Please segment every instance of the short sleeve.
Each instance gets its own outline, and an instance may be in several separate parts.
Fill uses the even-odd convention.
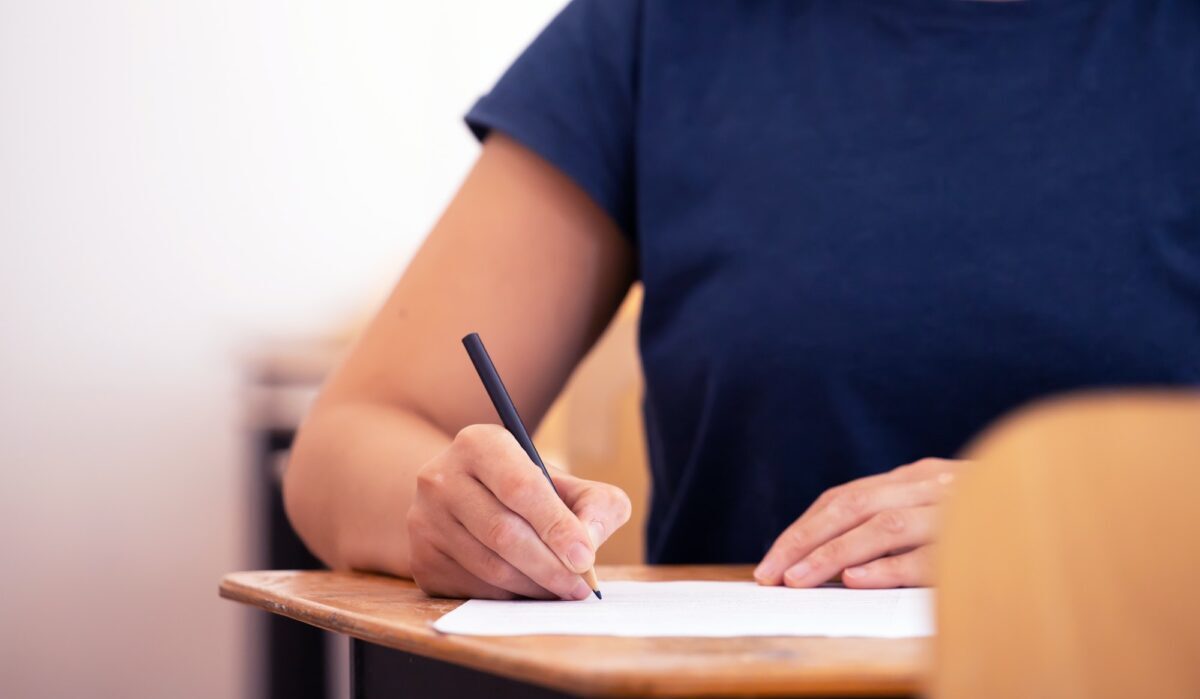
[[[631,239],[635,237],[633,156],[639,0],[572,0],[550,23],[499,80],[497,84],[471,108],[464,119],[481,142],[493,128],[528,147],[568,176],[611,216],[620,229]]]

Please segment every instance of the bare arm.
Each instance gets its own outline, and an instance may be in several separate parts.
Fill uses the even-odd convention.
[[[566,550],[586,525],[600,526],[606,537],[628,517],[628,501],[601,486],[562,475],[555,479],[571,493],[567,507],[521,500],[533,486],[522,474],[541,477],[505,432],[485,429],[460,430],[472,424],[497,422],[493,410],[458,341],[472,330],[482,334],[525,420],[537,424],[575,366],[612,317],[633,279],[633,250],[608,216],[566,176],[524,147],[498,133],[488,138],[478,162],[377,316],[327,384],[301,430],[284,482],[286,506],[291,522],[311,549],[329,565],[414,576],[431,592],[469,596],[552,593],[559,595],[577,566],[567,565]],[[541,541],[534,541],[511,519],[514,512]],[[563,570],[550,570],[547,554],[563,561]]]

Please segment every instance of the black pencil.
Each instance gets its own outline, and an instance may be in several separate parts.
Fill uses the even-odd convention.
[[[471,333],[461,340],[505,428],[511,433],[533,462],[541,471],[551,486],[555,494],[559,495],[556,487],[510,397],[478,333]],[[594,569],[590,569],[582,576],[598,599],[602,599]]]

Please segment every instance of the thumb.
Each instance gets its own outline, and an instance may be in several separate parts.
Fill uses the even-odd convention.
[[[608,538],[629,520],[632,510],[630,499],[624,491],[616,486],[595,481],[589,481],[569,476],[556,476],[555,480],[559,490],[565,501],[588,531],[591,538],[594,550],[599,548]]]

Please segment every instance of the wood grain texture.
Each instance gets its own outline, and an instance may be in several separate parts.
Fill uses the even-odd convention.
[[[266,571],[229,574],[221,583],[221,596],[366,641],[585,696],[711,697],[716,696],[820,696],[839,695],[906,696],[918,692],[927,662],[927,642],[920,639],[771,638],[706,639],[533,636],[500,638],[443,635],[433,630],[431,624],[462,601],[427,598],[411,581],[369,574],[320,571]],[[597,570],[601,580],[750,580],[750,566],[602,566]]]
[[[1038,404],[988,430],[970,452],[977,464],[960,479],[946,509],[939,559],[937,670],[932,686],[936,699],[1031,697],[1063,699],[1200,698],[1200,547],[1196,500],[1200,489],[1200,392],[1081,395]]]

